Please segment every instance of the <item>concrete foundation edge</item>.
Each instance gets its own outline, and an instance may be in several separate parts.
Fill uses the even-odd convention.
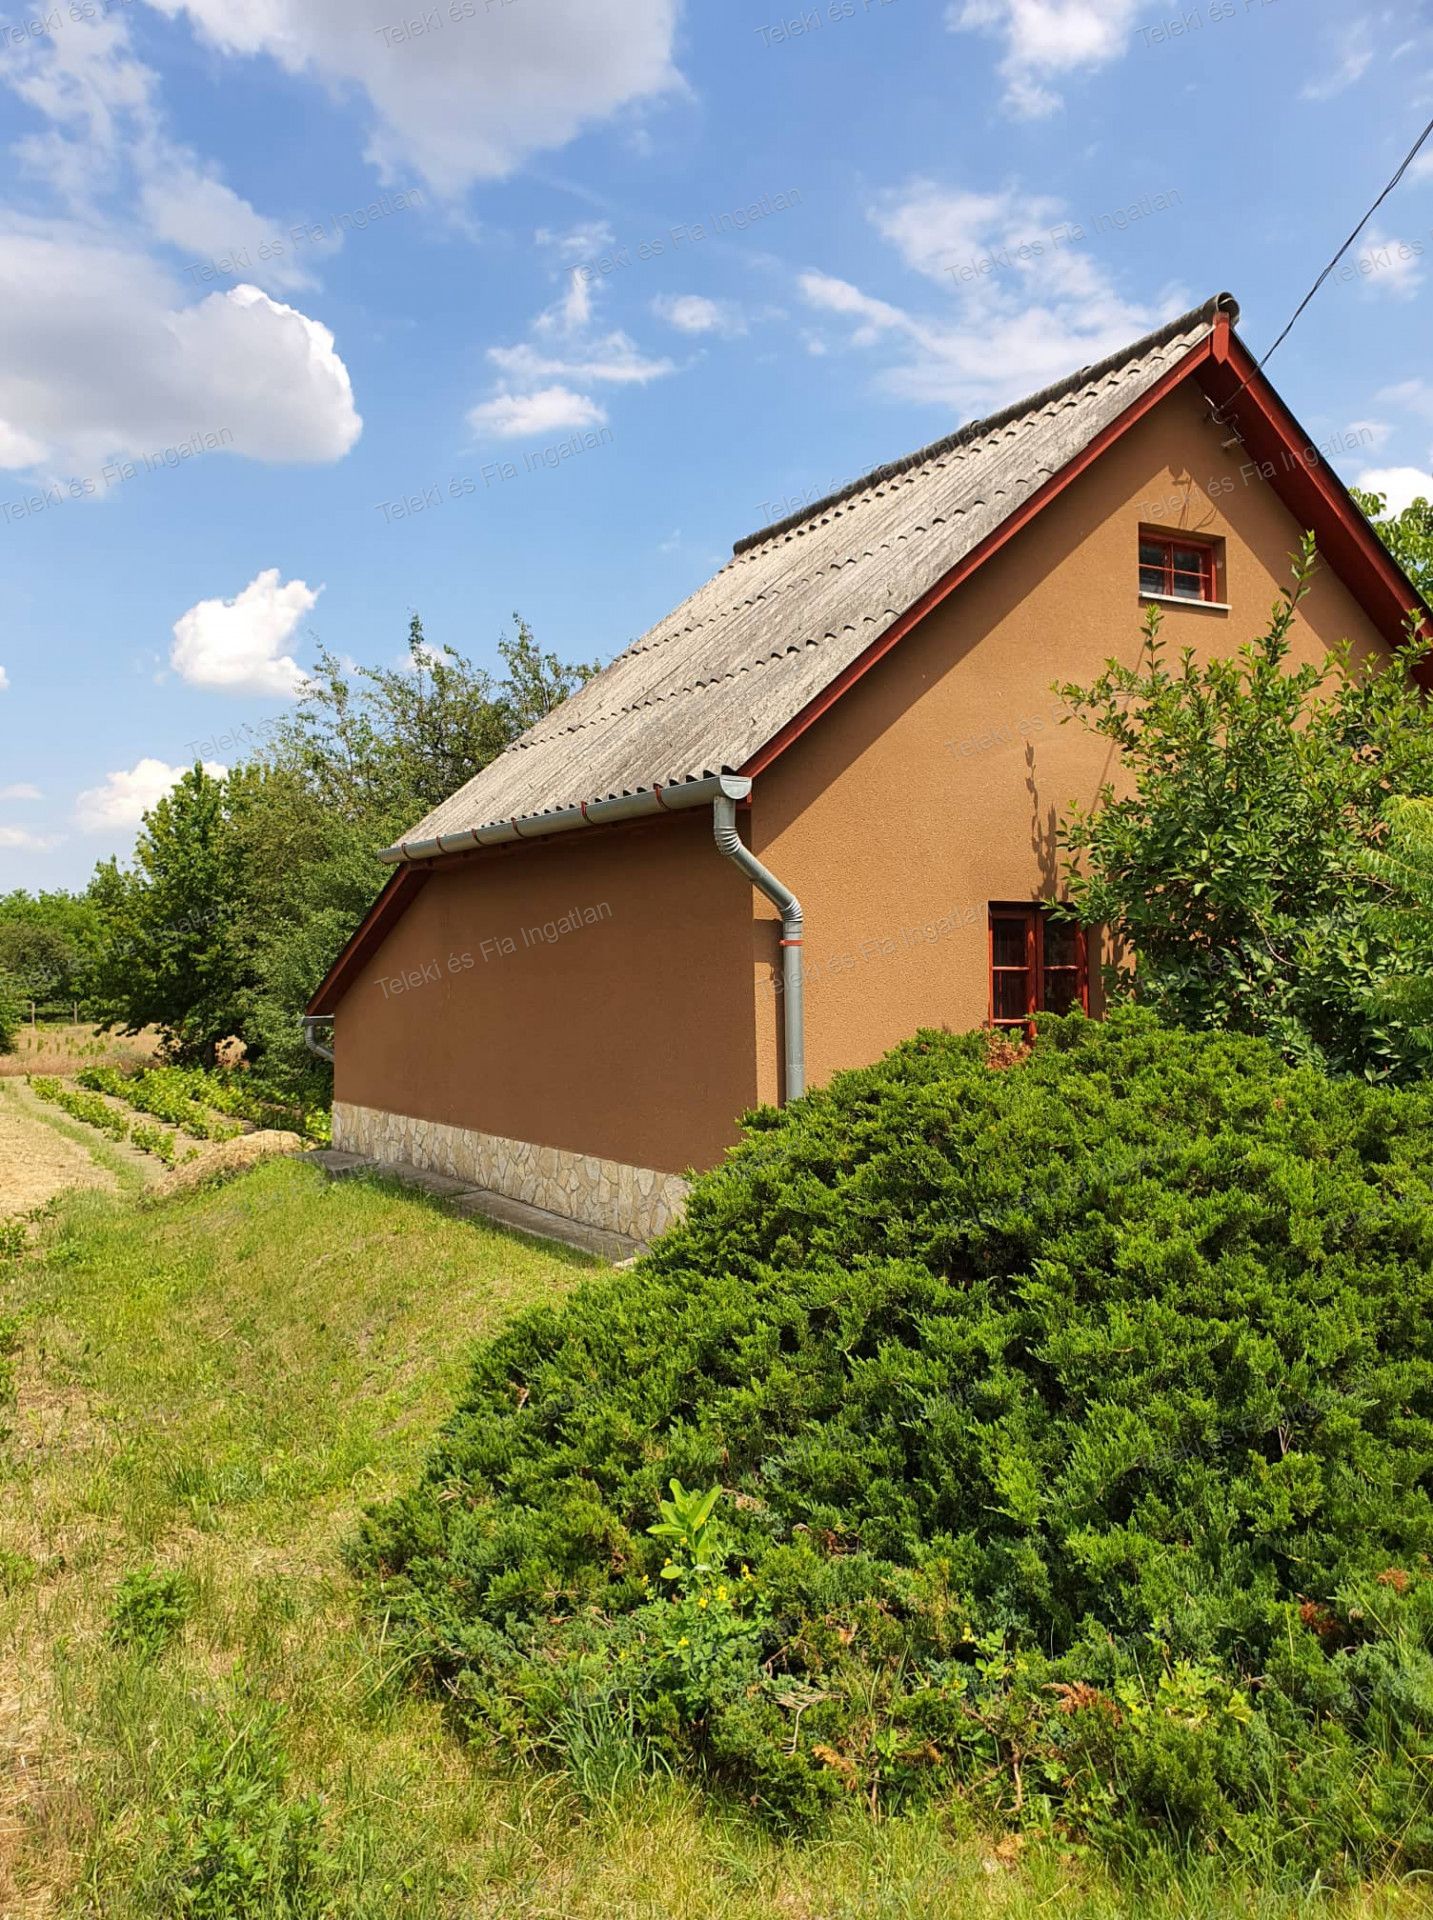
[[[539,1208],[650,1243],[681,1217],[688,1184],[677,1175],[344,1102],[333,1106],[333,1147],[391,1164],[406,1164],[468,1182]]]

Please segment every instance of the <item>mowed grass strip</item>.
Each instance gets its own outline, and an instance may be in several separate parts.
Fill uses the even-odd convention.
[[[589,1263],[450,1216],[428,1200],[378,1182],[327,1183],[306,1165],[280,1161],[222,1187],[155,1205],[74,1194],[48,1228],[43,1253],[0,1265],[10,1332],[0,1343],[0,1390],[8,1369],[0,1532],[0,1915],[96,1915],[108,1920],[357,1920],[621,1916],[628,1920],[854,1920],[854,1916],[1061,1916],[1113,1920],[1148,1912],[1284,1920],[1336,1911],[1365,1920],[1427,1911],[1416,1890],[1373,1889],[1337,1903],[1231,1886],[1193,1867],[1181,1888],[1122,1894],[1055,1845],[1018,1854],[936,1820],[874,1824],[856,1807],[820,1842],[795,1849],[677,1786],[632,1775],[621,1742],[595,1729],[569,1775],[541,1775],[461,1747],[436,1706],[408,1693],[379,1624],[362,1620],[338,1548],[364,1504],[409,1482],[462,1384],[471,1346],[521,1307],[554,1301],[594,1271]]]

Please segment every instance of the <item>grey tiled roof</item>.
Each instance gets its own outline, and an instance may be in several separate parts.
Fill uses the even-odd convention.
[[[740,768],[924,594],[1207,336],[1220,308],[1238,318],[1233,302],[1223,294],[1099,364],[869,476],[785,522],[743,541],[718,574],[404,836],[409,842]]]

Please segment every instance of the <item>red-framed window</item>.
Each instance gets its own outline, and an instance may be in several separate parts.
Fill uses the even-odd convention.
[[[1218,580],[1218,550],[1216,542],[1186,535],[1162,533],[1151,529],[1141,529],[1139,536],[1139,590],[1141,594],[1207,603],[1219,601]]]
[[[1066,1013],[1076,1008],[1089,1011],[1087,939],[1083,928],[1073,921],[1054,917],[1046,907],[1032,904],[993,904],[989,910],[990,982],[990,1023],[999,1029],[1025,1026],[1037,1011]]]

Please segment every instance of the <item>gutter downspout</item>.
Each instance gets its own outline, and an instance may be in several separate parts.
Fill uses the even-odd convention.
[[[332,1025],[334,1016],[312,1016],[304,1015],[302,1019],[305,1043],[309,1051],[317,1057],[331,1064],[335,1063],[335,1055],[332,1049],[324,1046],[316,1040],[314,1033],[315,1026],[323,1024]]]
[[[803,977],[802,970],[803,912],[797,897],[754,856],[741,840],[736,825],[736,801],[724,793],[713,800],[714,837],[719,851],[747,875],[753,884],[781,910],[782,922],[784,1086],[783,1105],[802,1097],[805,1088]]]

